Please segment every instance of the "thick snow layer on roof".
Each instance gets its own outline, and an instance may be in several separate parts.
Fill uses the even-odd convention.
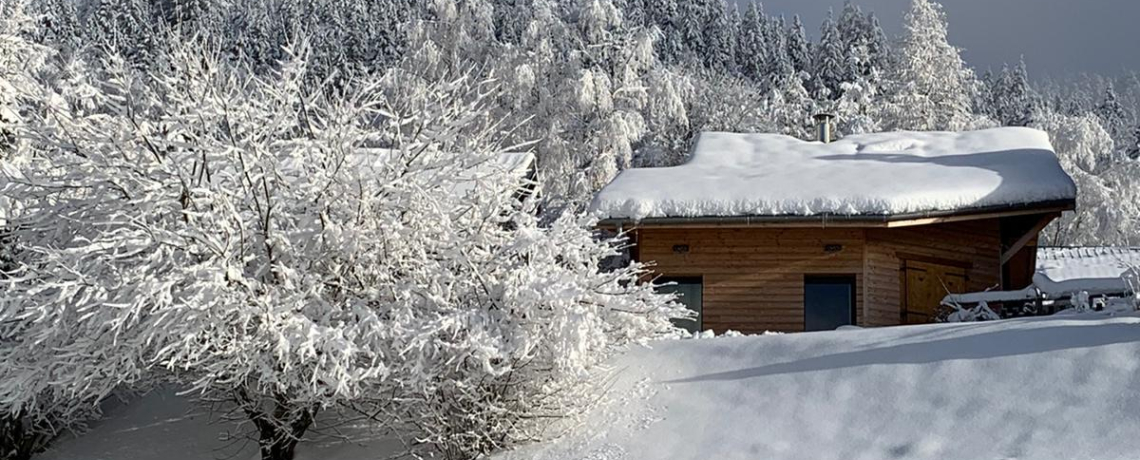
[[[1061,295],[1083,291],[1093,294],[1104,293],[1120,293],[1132,291],[1125,280],[1131,271],[1140,268],[1140,248],[1114,247],[1084,247],[1082,248],[1039,248],[1037,256],[1037,268],[1034,278],[1034,283],[1041,291],[1051,295]]]
[[[702,132],[689,162],[676,167],[626,169],[597,195],[590,208],[605,218],[711,217],[832,214],[855,215],[883,215],[935,211],[954,211],[982,207],[1023,204],[1075,199],[1076,188],[1071,178],[1062,170],[1045,132],[1027,128],[999,128],[968,132],[901,132],[853,135],[829,144],[810,142],[783,135]]]

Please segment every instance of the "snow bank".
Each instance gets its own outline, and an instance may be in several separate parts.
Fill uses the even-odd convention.
[[[771,459],[775,460],[874,459],[1135,459],[1140,448],[1140,328],[1140,318],[1088,315],[1073,319],[1046,318],[671,342],[636,350],[613,363],[618,378],[609,393],[613,400],[590,415],[580,429],[560,441],[532,446],[498,456],[498,460]]]
[[[597,195],[590,208],[605,218],[716,217],[776,215],[811,215],[827,213],[850,215],[881,215],[933,211],[951,211],[982,207],[1074,199],[1077,191],[1072,180],[1061,168],[1046,133],[1028,128],[1000,128],[968,132],[902,132],[853,135],[829,144],[809,142],[783,135],[702,132],[690,160],[684,165],[662,168],[638,168],[625,170]]]
[[[1130,271],[1140,267],[1140,248],[1114,247],[1082,247],[1078,248],[1039,248],[1037,255],[1037,269],[1033,279],[1034,285],[1050,296],[1057,296],[1083,291],[1093,294],[1112,293],[1123,293],[1131,290],[1126,281]]]

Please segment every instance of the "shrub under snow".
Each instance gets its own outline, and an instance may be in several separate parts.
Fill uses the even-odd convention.
[[[670,318],[684,311],[640,280],[640,265],[602,272],[598,262],[616,253],[620,242],[595,239],[590,219],[569,215],[540,226],[525,178],[508,158],[519,158],[520,149],[499,144],[506,130],[489,115],[488,103],[497,95],[496,81],[468,75],[426,83],[402,71],[343,92],[306,87],[304,49],[266,78],[221,60],[205,42],[184,44],[173,51],[165,71],[140,76],[115,57],[102,64],[106,75],[71,74],[56,85],[37,85],[24,134],[35,161],[0,165],[0,184],[21,206],[7,210],[17,254],[0,300],[0,410],[37,418],[44,393],[59,394],[71,405],[95,402],[120,385],[172,378],[208,396],[234,401],[256,430],[263,458],[287,459],[320,410],[365,407],[380,420],[410,431],[410,438],[451,458],[469,457],[540,436],[542,420],[573,413],[589,371],[614,348],[671,332]]]

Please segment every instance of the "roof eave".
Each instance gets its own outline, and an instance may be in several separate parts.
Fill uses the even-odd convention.
[[[599,227],[679,227],[689,228],[712,227],[766,227],[783,228],[826,227],[881,228],[903,227],[1036,214],[1058,213],[1075,210],[1075,199],[1065,199],[1023,204],[990,206],[947,211],[931,211],[896,214],[857,215],[828,213],[809,215],[772,215],[719,217],[715,216],[701,217],[672,217],[636,219],[622,218],[603,219],[598,223]]]

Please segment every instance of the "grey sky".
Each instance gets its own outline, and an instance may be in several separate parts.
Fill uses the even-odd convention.
[[[1000,68],[1003,62],[1016,62],[1023,54],[1032,76],[1038,78],[1046,76],[1067,77],[1084,72],[1117,75],[1132,71],[1140,71],[1140,27],[1135,23],[1140,17],[1140,0],[941,0],[949,19],[951,43],[964,49],[964,58],[977,69]],[[844,0],[762,0],[765,10],[769,15],[800,15],[813,37],[818,36],[819,25],[831,6],[838,15]],[[854,0],[866,11],[874,11],[887,33],[893,37],[901,32],[901,20],[910,0]],[[750,0],[736,0],[743,6]]]

